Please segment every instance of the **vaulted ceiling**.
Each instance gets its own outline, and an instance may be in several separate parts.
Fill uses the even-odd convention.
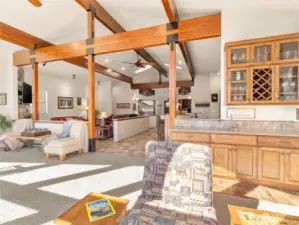
[[[78,40],[82,40],[87,38],[87,15],[85,10],[73,0],[41,0],[43,6],[38,8],[35,7],[26,0],[11,0],[7,1],[0,1],[0,21],[53,43],[58,44]],[[169,22],[167,15],[160,0],[96,0],[127,30],[132,30],[145,27]],[[218,72],[220,69],[220,38],[214,38],[205,40],[195,41],[188,43],[191,57],[192,58],[195,74],[205,74]],[[96,56],[96,62],[134,78],[134,82],[158,82],[159,72],[153,68],[137,75],[133,72],[137,69],[127,64],[122,61],[136,61],[136,54],[133,50],[125,52]],[[175,0],[180,18],[185,19],[218,12],[225,7],[243,7],[248,4],[248,0],[228,0],[224,2],[223,0]],[[86,76],[88,70],[63,62],[48,63],[45,67],[41,67],[41,73],[54,73],[61,76],[70,76],[74,74]],[[166,65],[169,61],[168,46],[162,46],[145,49],[167,70],[169,69]],[[276,0],[251,0],[250,4],[258,3],[260,7],[272,7],[276,8],[287,7],[289,8],[294,7],[298,4],[297,0],[290,0],[286,1]],[[177,61],[182,63],[178,65],[183,68],[177,71],[178,80],[183,80],[190,79],[190,75],[187,68],[182,53],[178,47],[177,56]],[[97,20],[95,36],[104,36],[113,33]],[[12,44],[0,42],[0,47],[6,48]],[[98,79],[112,79],[101,75],[97,75]],[[163,77],[163,81],[168,80]]]

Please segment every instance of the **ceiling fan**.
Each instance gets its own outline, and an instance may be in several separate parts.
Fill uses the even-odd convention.
[[[34,5],[34,6],[38,7],[42,6],[42,2],[41,4],[40,0],[30,0],[28,1]]]
[[[138,57],[138,53],[137,55],[137,59],[136,62],[129,62],[123,61],[123,63],[130,64],[137,67],[138,69],[133,72],[137,74],[143,72],[149,69],[154,65],[156,64],[152,62],[142,62],[142,59]]]

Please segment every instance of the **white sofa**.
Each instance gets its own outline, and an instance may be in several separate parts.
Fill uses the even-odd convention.
[[[45,146],[44,147],[44,151],[46,155],[47,158],[49,158],[53,155],[58,155],[60,158],[60,160],[64,160],[66,155],[73,152],[77,152],[82,153],[88,149],[87,127],[86,123],[82,121],[73,121],[70,132],[70,136],[66,138],[56,139],[52,140]]]

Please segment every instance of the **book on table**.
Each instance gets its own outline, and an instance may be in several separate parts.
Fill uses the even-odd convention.
[[[96,221],[101,219],[106,218],[115,214],[115,211],[112,205],[108,199],[102,199],[100,200],[99,200],[87,203],[86,204],[87,211],[90,222]]]

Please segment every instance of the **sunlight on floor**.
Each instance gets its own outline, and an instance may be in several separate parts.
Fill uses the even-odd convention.
[[[1,180],[21,185],[25,185],[35,183],[52,179],[80,173],[94,170],[104,168],[110,166],[108,165],[87,165],[69,164],[66,164],[62,165],[52,166],[50,167],[37,169],[26,172],[15,174],[0,177],[0,181]]]
[[[37,211],[11,202],[1,199],[0,200],[0,224],[1,224],[18,219],[24,217],[37,213],[39,212]]]
[[[96,192],[103,193],[115,189],[123,187],[127,185],[132,184],[136,182],[142,181],[144,167],[140,166],[130,166],[132,167],[127,167],[110,171],[77,179],[72,180],[43,187],[38,189],[41,190],[60,195],[72,198],[78,199],[82,198],[91,192]]]
[[[299,208],[295,206],[292,206],[281,204],[276,203],[268,202],[261,200],[260,199],[257,209],[267,211],[273,212],[280,213],[293,216],[298,216],[299,214]]]

